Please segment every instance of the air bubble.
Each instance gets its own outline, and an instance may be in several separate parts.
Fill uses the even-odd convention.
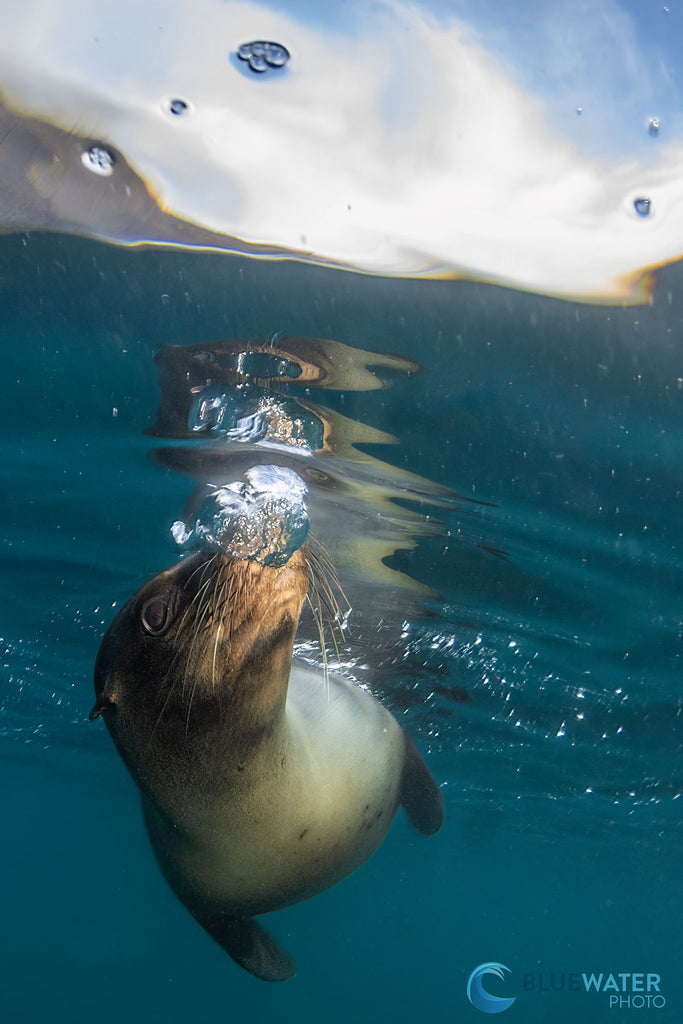
[[[237,57],[246,62],[252,71],[261,74],[269,70],[284,67],[290,59],[289,51],[281,44],[260,40],[240,45],[237,50]]]
[[[638,215],[642,217],[648,217],[651,211],[651,202],[649,198],[639,197],[634,200],[634,207]]]
[[[102,176],[109,176],[113,173],[113,169],[115,161],[113,155],[105,148],[99,145],[95,145],[81,155],[82,162],[85,167],[92,172]]]
[[[268,67],[268,63],[264,55],[255,52],[249,59],[249,65],[252,70],[259,73],[267,71]]]
[[[180,117],[186,114],[189,109],[189,105],[185,100],[178,98],[174,98],[169,101],[168,109],[171,114],[176,117]]]
[[[268,566],[281,567],[303,545],[308,535],[309,517],[305,499],[307,488],[303,480],[293,471],[282,466],[254,466],[244,474],[244,481],[237,481],[211,491],[204,500],[199,511],[190,522],[176,521],[171,528],[172,535],[177,544],[210,552],[219,551],[229,556],[256,561]]]
[[[277,44],[268,44],[269,48],[267,54],[265,55],[269,64],[274,67],[282,67],[289,61],[289,53],[286,48]]]

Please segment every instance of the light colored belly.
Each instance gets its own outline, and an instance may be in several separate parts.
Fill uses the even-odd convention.
[[[239,792],[227,793],[204,813],[190,832],[170,829],[149,807],[146,811],[150,835],[162,868],[175,889],[188,885],[191,891],[247,913],[260,913],[293,903],[326,889],[359,866],[378,847],[393,818],[398,802],[404,755],[404,735],[394,719],[371,695],[332,675],[327,689],[320,674],[294,667],[287,704],[286,735],[275,759],[265,754],[247,766]]]

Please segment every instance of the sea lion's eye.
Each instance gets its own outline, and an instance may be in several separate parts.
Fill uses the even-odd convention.
[[[148,600],[142,608],[141,617],[142,623],[147,632],[155,636],[161,635],[165,631],[170,619],[168,603],[164,598],[157,596]]]

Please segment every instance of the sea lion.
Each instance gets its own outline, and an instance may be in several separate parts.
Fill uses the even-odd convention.
[[[368,693],[339,676],[292,664],[294,638],[309,583],[309,559],[302,548],[280,568],[217,554],[197,553],[168,568],[144,585],[122,608],[105,635],[95,665],[96,702],[90,719],[103,716],[118,750],[141,791],[146,826],[162,872],[182,903],[238,964],[264,981],[283,981],[295,974],[292,960],[253,919],[253,915],[275,910],[322,892],[358,867],[380,844],[400,802],[419,833],[434,834],[443,821],[443,797],[421,756],[391,714]]]

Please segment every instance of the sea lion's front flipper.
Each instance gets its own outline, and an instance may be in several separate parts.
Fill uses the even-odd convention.
[[[213,938],[217,941],[233,960],[250,973],[265,981],[272,982],[283,982],[295,975],[295,965],[291,958],[279,948],[273,939],[253,918],[233,916],[212,910],[205,912],[200,908],[192,907],[191,910],[196,919]]]
[[[444,807],[442,794],[422,757],[410,738],[405,734],[405,759],[400,794],[400,801],[406,812],[411,823],[417,831],[424,835],[431,835],[437,832],[443,823],[444,815]]]

